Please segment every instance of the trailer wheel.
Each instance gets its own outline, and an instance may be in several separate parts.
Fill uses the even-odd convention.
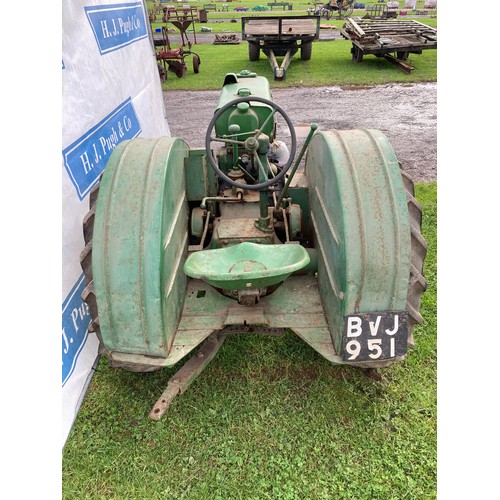
[[[353,2],[351,1],[352,2],[347,2],[347,4],[346,5],[339,8],[339,18],[344,19],[345,19],[351,16],[353,12]]]
[[[260,57],[260,48],[258,44],[252,43],[249,42],[248,46],[249,54],[249,60],[252,61],[258,61]]]
[[[397,59],[401,60],[403,61],[408,59],[408,52],[397,52]]]
[[[200,58],[197,54],[193,54],[193,70],[195,74],[197,74],[199,73],[199,69],[201,62]]]
[[[312,55],[312,41],[308,41],[301,44],[301,60],[306,61],[310,60]]]
[[[363,56],[363,51],[353,44],[352,51],[351,49],[352,55],[352,59],[357,62],[362,62]]]

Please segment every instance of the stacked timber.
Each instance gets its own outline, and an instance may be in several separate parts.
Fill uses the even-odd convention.
[[[389,48],[392,46],[396,50],[417,48],[421,50],[424,49],[437,47],[437,30],[414,20],[402,21],[387,19],[389,20],[357,19],[349,18],[341,30],[342,36],[346,39],[358,42],[362,46],[375,46]]]

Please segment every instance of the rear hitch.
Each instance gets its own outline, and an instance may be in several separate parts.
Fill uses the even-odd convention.
[[[225,335],[220,335],[217,333],[213,333],[207,339],[198,352],[185,363],[179,371],[170,378],[167,387],[149,413],[149,417],[154,420],[159,420],[168,408],[175,397],[185,392],[190,385],[214,357],[222,345],[225,339]]]

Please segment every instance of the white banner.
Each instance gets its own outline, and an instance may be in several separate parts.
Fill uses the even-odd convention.
[[[160,82],[145,2],[139,1],[113,3],[93,0],[64,0],[62,13],[62,331],[63,447],[67,438],[92,373],[92,368],[97,356],[98,342],[95,334],[87,331],[90,320],[88,308],[80,297],[85,285],[79,257],[84,246],[82,222],[88,208],[88,195],[103,171],[111,153],[119,142],[139,136],[158,137],[170,134],[165,114]]]

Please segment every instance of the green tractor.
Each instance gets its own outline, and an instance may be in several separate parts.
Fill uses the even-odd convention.
[[[83,295],[92,315],[91,329],[100,339],[100,353],[109,359],[111,366],[142,373],[173,366],[202,344],[173,377],[149,414],[159,420],[175,396],[183,392],[215,355],[228,334],[240,333],[280,333],[291,330],[332,363],[349,365],[371,370],[405,359],[408,347],[413,345],[414,324],[421,323],[420,298],[427,285],[422,272],[427,245],[420,232],[422,211],[414,196],[413,183],[402,170],[387,138],[380,131],[364,129],[319,131],[313,123],[298,153],[296,131],[285,111],[272,101],[268,80],[248,71],[226,75],[215,113],[207,128],[204,149],[191,149],[183,139],[165,136],[157,139],[138,138],[120,143],[112,154],[99,184],[90,195],[90,208],[83,225],[86,246],[80,257],[87,285]]]

